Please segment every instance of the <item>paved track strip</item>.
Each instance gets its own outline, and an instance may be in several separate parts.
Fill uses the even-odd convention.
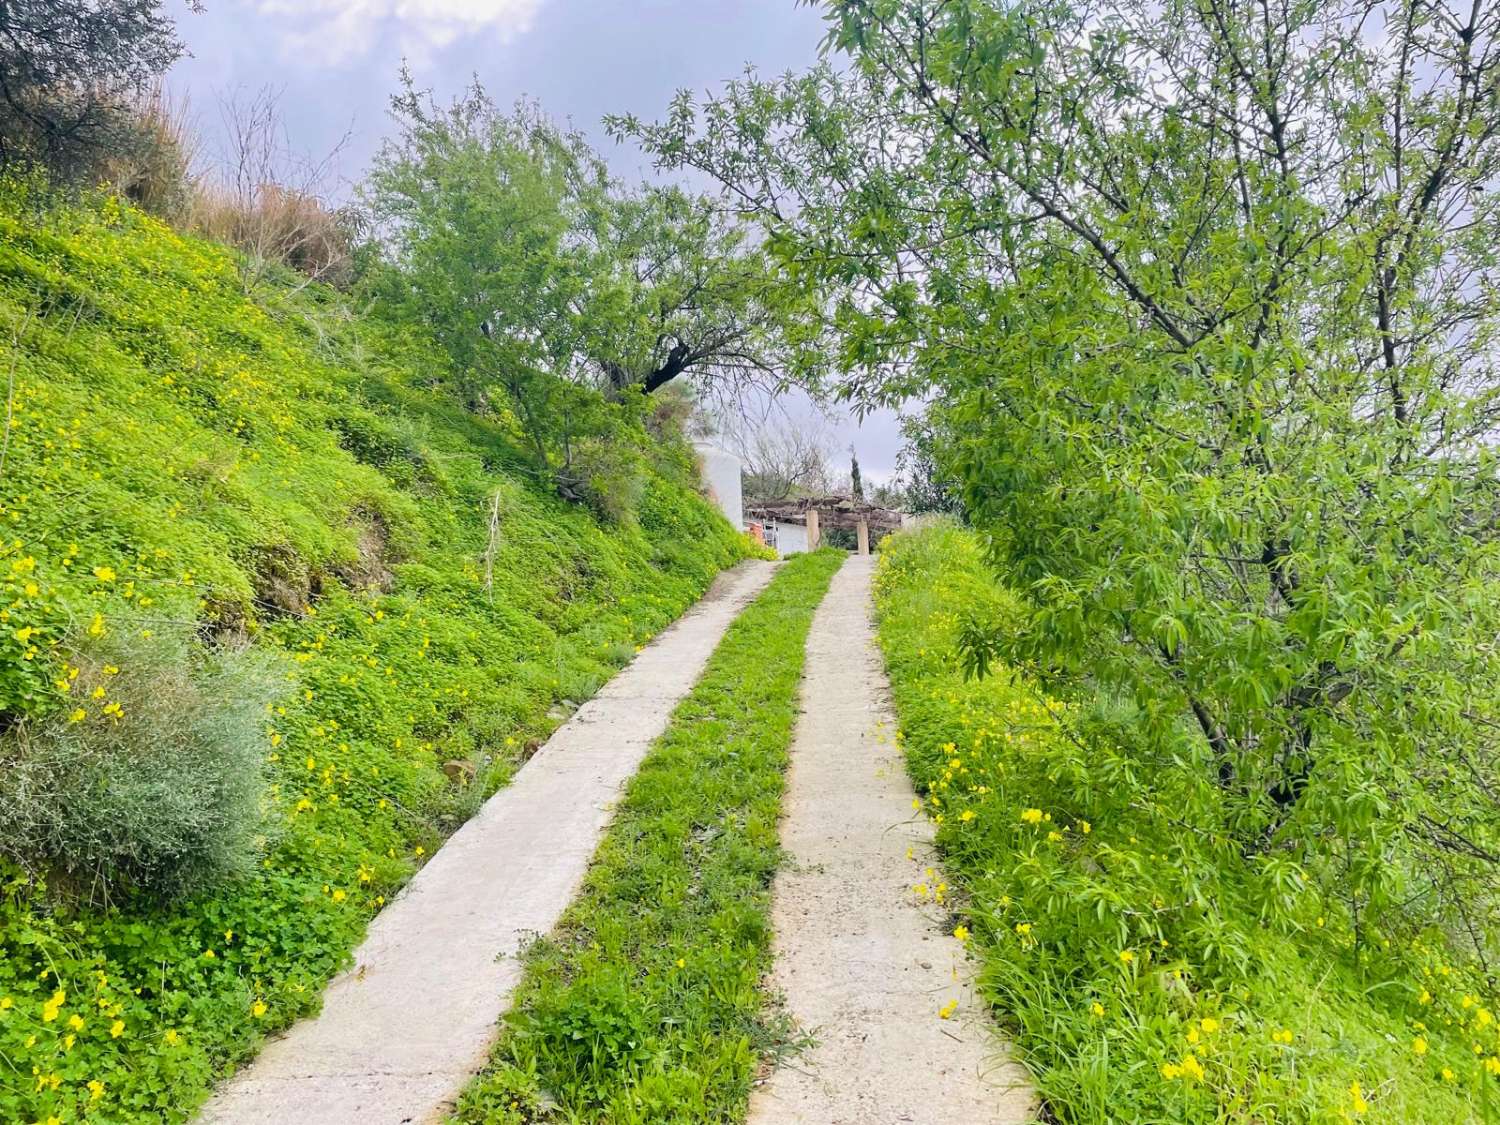
[[[200,1119],[205,1125],[397,1125],[440,1120],[470,1077],[481,1068],[521,969],[516,953],[532,935],[548,933],[577,890],[623,786],[667,724],[675,705],[691,689],[731,621],[768,584],[774,565],[745,563],[721,576],[707,596],[653,642],[564,724],[529,762],[462,827],[373,922],[351,969],[330,982],[321,1012],[273,1042],[208,1103]]]
[[[1002,1042],[967,983],[962,946],[917,905],[911,890],[932,858],[930,825],[912,811],[913,792],[895,743],[888,684],[874,639],[870,600],[873,558],[855,556],[840,570],[812,622],[802,689],[803,708],[793,742],[781,836],[790,856],[774,887],[775,967],[772,978],[797,1022],[816,1037],[817,1045],[771,1074],[751,1099],[749,1125],[1011,1125],[1035,1120],[1034,1102],[1023,1070],[1005,1057]],[[960,1002],[947,1020],[938,1013],[951,999]]]

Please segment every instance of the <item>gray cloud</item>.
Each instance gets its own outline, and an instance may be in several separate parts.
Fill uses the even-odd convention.
[[[315,56],[322,65],[349,65],[375,48],[382,40],[393,39],[407,56],[425,62],[463,38],[490,34],[504,42],[528,30],[539,6],[539,0],[255,0],[254,11],[277,26],[285,54],[296,60]]]

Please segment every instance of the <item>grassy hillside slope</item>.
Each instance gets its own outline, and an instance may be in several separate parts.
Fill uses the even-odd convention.
[[[442,361],[393,329],[364,322],[330,291],[271,287],[245,300],[230,254],[112,205],[36,214],[18,191],[0,201],[0,377],[12,385],[9,432],[0,451],[0,712],[6,731],[0,771],[20,763],[30,730],[151,748],[172,704],[158,657],[239,651],[248,639],[270,684],[252,769],[262,771],[254,866],[248,874],[169,903],[126,892],[106,904],[78,870],[48,888],[26,852],[39,837],[0,803],[0,1021],[0,1121],[182,1120],[230,1061],[247,1056],[264,1033],[307,1013],[383,902],[562,716],[700,594],[716,571],[744,554],[746,542],[694,492],[690,453],[677,442],[650,442],[639,422],[627,430],[651,461],[637,522],[608,528],[527,477],[507,421],[484,422],[422,389]],[[204,725],[229,700],[198,699]],[[73,807],[53,825],[61,833],[89,811]],[[107,787],[94,794],[104,807],[121,798]]]
[[[917,896],[944,906],[981,965],[979,985],[1018,1046],[1054,1121],[1068,1125],[1147,1122],[1460,1122],[1493,1120],[1500,1105],[1500,1033],[1477,972],[1457,961],[1440,933],[1358,936],[1341,901],[1325,899],[1307,881],[1283,876],[1279,886],[1243,858],[1171,772],[1156,769],[1142,751],[1078,736],[1073,708],[1046,696],[1027,669],[994,668],[983,680],[966,678],[957,650],[964,620],[1016,621],[1027,609],[984,562],[980,538],[954,526],[939,526],[890,538],[882,552],[875,588],[880,633],[909,769],[936,828],[952,888],[917,887]]]

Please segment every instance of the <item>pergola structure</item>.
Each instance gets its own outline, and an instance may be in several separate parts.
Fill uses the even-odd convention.
[[[809,551],[817,548],[824,528],[840,528],[856,531],[858,553],[868,555],[871,530],[876,531],[876,538],[900,529],[903,521],[903,513],[842,495],[816,496],[747,505],[746,512],[748,518],[768,519],[788,523],[805,524]]]

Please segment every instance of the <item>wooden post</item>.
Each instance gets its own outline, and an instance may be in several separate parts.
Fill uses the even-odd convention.
[[[860,519],[857,526],[857,550],[859,555],[869,555],[869,533],[868,522],[864,519]]]
[[[821,538],[819,516],[817,509],[809,508],[806,513],[806,534],[808,551],[814,551],[819,547]]]

